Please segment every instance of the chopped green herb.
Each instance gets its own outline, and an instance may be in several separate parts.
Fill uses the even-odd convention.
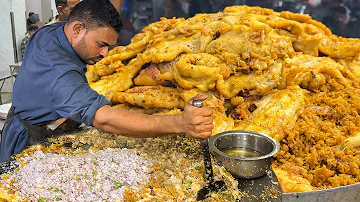
[[[201,172],[202,169],[201,166],[197,166],[195,167],[196,171]]]
[[[124,186],[125,185],[120,182],[114,182],[113,185],[114,188],[117,189],[118,189]]]
[[[47,198],[43,197],[41,198],[40,198],[38,202],[46,202],[47,200]]]

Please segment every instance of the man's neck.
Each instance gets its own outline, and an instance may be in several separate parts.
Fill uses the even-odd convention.
[[[38,28],[39,28],[43,26],[43,24],[39,21],[34,24],[38,26]]]
[[[59,22],[66,21],[67,19],[67,17],[62,15],[59,15],[56,21]]]

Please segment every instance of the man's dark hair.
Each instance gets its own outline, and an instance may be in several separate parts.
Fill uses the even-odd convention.
[[[346,8],[343,6],[338,6],[334,8],[333,7],[333,12],[337,13],[346,14],[347,12]]]
[[[30,24],[32,25],[28,26],[28,31],[31,32],[32,31],[36,31],[38,28],[38,26],[34,24]]]
[[[63,6],[67,4],[67,0],[55,0],[55,5],[57,6],[62,5]]]
[[[30,12],[28,16],[31,17],[34,13],[35,12]]]
[[[84,23],[86,28],[87,29],[103,27],[110,27],[114,29],[118,34],[121,30],[123,25],[120,16],[118,12],[109,0],[83,0],[75,6],[68,17],[67,22],[70,23],[75,21],[79,21]]]

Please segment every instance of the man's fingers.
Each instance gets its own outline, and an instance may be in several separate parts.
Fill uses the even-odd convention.
[[[196,134],[196,138],[200,138],[204,139],[210,137],[212,133],[210,132],[212,131],[208,131],[204,132]]]
[[[213,119],[210,115],[210,117],[205,117],[202,119],[202,123],[206,125],[208,125],[213,123]]]
[[[192,105],[193,105],[194,100],[199,100],[203,101],[204,100],[208,98],[206,97],[208,96],[204,95],[197,94],[197,95],[190,99],[189,104]]]
[[[214,127],[212,123],[208,124],[197,125],[195,126],[195,130],[194,132],[198,133],[207,132],[211,132]]]
[[[213,114],[213,110],[212,109],[208,107],[204,107],[203,109],[202,107],[201,114],[202,115],[205,117],[211,116]]]

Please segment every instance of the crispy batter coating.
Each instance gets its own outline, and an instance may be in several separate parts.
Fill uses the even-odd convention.
[[[285,131],[283,131],[285,126],[291,128],[295,125],[299,113],[303,108],[305,104],[305,95],[307,91],[298,87],[293,88],[289,88],[284,90],[279,90],[275,91],[264,97],[256,103],[256,109],[249,115],[248,119],[244,122],[237,122],[235,129],[247,130],[251,130],[261,132],[270,136],[274,138],[275,140],[280,141],[286,136]]]
[[[183,55],[177,63],[175,63],[174,74],[174,78],[178,85],[185,89],[191,89],[196,87],[202,91],[207,91],[214,88],[218,80],[222,80],[228,78],[230,75],[230,69],[218,58],[212,55],[205,53],[200,53],[196,54],[191,54]]]
[[[135,87],[124,92],[120,92],[115,94],[113,98],[113,102],[128,103],[139,106],[143,107],[147,109],[155,107],[160,107],[169,109],[178,108],[184,108],[184,102],[181,98],[178,90],[174,88],[169,87],[157,86],[138,86],[140,87]]]
[[[260,73],[242,74],[232,74],[229,78],[225,80],[219,79],[216,87],[220,94],[229,99],[234,97],[240,93],[238,92],[246,90],[249,91],[251,95],[262,95],[266,93],[280,84],[281,79],[282,63],[274,63],[274,65],[270,66],[267,71],[264,71],[264,73]]]
[[[285,65],[284,72],[286,74],[282,77],[286,78],[286,82],[285,86],[300,85],[301,87],[312,91],[317,90],[322,86],[327,83],[327,79],[333,78],[337,80],[341,84],[345,86],[350,86],[349,82],[345,77],[355,80],[356,77],[353,76],[351,71],[345,66],[341,65],[330,58],[324,57],[315,57],[308,55],[304,54],[300,54],[290,59],[291,58],[285,59]]]

